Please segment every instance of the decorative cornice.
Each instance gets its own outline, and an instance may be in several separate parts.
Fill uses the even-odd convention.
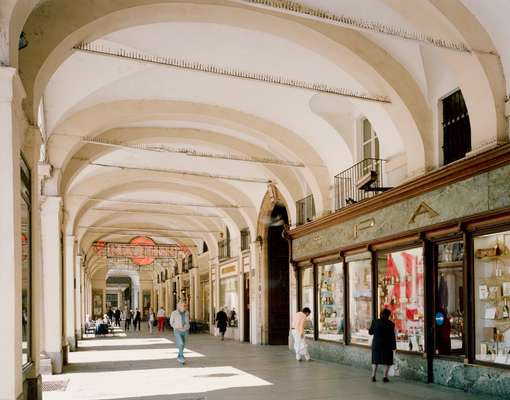
[[[338,15],[326,10],[310,7],[293,1],[281,0],[233,0],[239,3],[245,3],[263,8],[294,14],[303,17],[316,19],[329,24],[340,25],[382,34],[405,40],[415,41],[436,47],[460,52],[469,53],[471,52],[467,45],[463,43],[443,39],[417,32],[412,31],[399,27],[384,24],[380,22],[368,20],[358,17],[349,16],[342,14]]]
[[[322,230],[326,228],[369,213],[416,196],[423,193],[454,183],[502,166],[510,164],[510,143],[488,151],[484,152],[440,168],[432,172],[414,179],[365,201],[342,209],[327,216],[295,228],[289,231],[290,238],[294,239]]]
[[[81,42],[72,49],[93,54],[109,56],[178,68],[244,79],[259,81],[272,84],[309,90],[347,97],[354,98],[361,100],[383,103],[391,103],[390,99],[386,96],[363,93],[351,89],[341,88],[322,83],[312,82],[308,82],[270,74],[246,71],[231,67],[226,67],[210,64],[205,64],[198,62],[173,58],[150,55],[139,52],[126,49],[112,49],[93,43],[85,43]]]

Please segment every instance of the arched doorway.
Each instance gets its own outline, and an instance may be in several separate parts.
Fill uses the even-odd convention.
[[[272,211],[268,229],[267,243],[268,259],[268,296],[269,332],[268,343],[271,345],[284,345],[288,344],[289,324],[289,249],[287,240],[283,236],[284,227],[288,222],[288,215],[285,207],[277,204]]]

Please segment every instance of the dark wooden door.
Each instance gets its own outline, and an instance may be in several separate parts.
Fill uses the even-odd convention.
[[[245,273],[244,276],[244,339],[242,339],[246,342],[250,342],[250,282],[249,273]]]
[[[289,250],[287,240],[283,238],[283,223],[281,223],[281,218],[287,221],[287,214],[285,208],[279,208],[279,210],[275,209],[273,213],[274,226],[269,226],[268,237],[268,281],[269,303],[269,344],[274,345],[284,345],[288,344],[289,325]]]

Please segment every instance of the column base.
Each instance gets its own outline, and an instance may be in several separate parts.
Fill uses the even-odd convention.
[[[65,339],[67,339],[67,343],[68,343],[67,347],[69,348],[69,351],[76,351],[76,336],[69,336]]]
[[[68,364],[68,359],[69,349],[69,345],[67,344],[62,347],[63,362],[63,366],[69,365]]]
[[[62,373],[62,371],[64,363],[64,353],[65,352],[62,351],[58,352],[46,352],[46,353],[51,360],[52,368],[52,372],[56,374],[58,374]]]
[[[23,388],[23,394],[21,399],[26,400],[42,400],[42,380],[41,375],[36,376],[38,377],[32,378],[28,378],[24,381]]]

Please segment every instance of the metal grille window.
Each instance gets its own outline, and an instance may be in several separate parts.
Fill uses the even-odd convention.
[[[240,235],[241,233],[241,251],[247,250],[249,249],[250,239],[250,233],[248,228],[244,228],[246,229],[241,230]]]
[[[296,202],[297,220],[297,225],[301,225],[313,220],[315,216],[315,208],[313,195],[310,195]]]
[[[219,258],[222,259],[230,258],[230,253],[231,255],[230,248],[230,233],[227,227],[226,230],[226,237],[218,242],[219,252]]]
[[[448,164],[464,157],[467,153],[471,151],[471,131],[468,111],[462,94],[460,90],[448,96],[442,100],[443,110],[443,149],[444,165]]]

